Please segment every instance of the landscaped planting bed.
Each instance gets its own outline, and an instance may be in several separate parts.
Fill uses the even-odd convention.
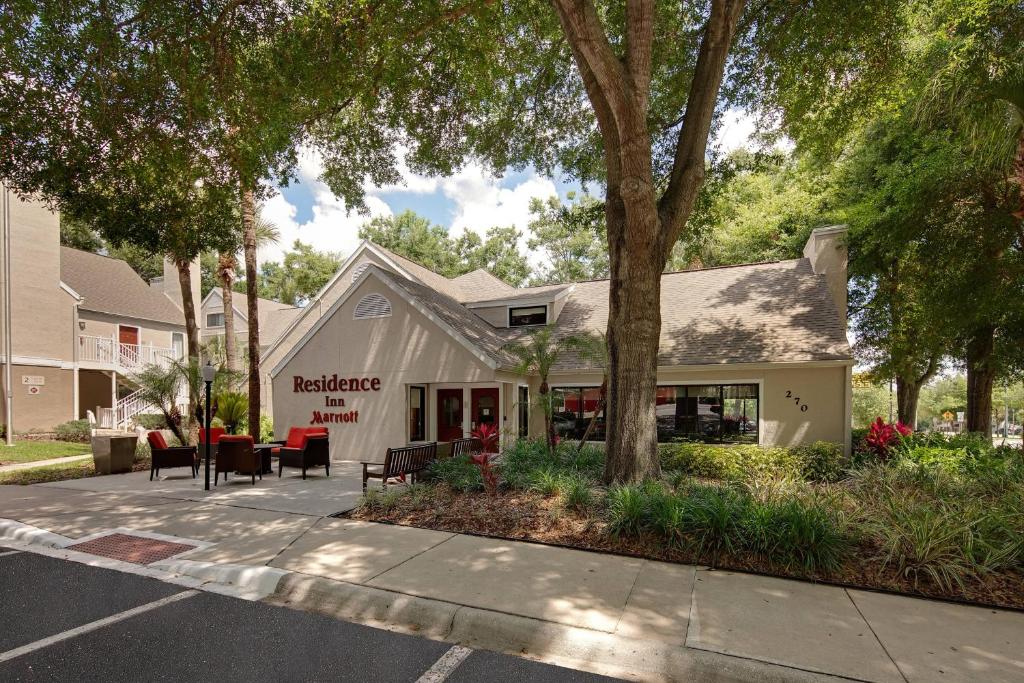
[[[352,516],[356,518],[555,544],[666,560],[744,570],[1004,606],[1024,607],[1024,458],[1020,449],[993,448],[982,440],[907,437],[883,454],[860,448],[851,463],[844,460],[838,445],[821,443],[791,450],[681,444],[662,447],[663,479],[634,486],[602,487],[603,454],[599,449],[562,444],[553,455],[539,442],[519,442],[502,454],[498,467],[500,488],[487,494],[478,468],[467,459],[446,459],[433,466],[429,483],[370,493]]]

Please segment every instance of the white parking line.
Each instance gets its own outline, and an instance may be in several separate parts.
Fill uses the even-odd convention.
[[[196,590],[188,590],[113,615],[33,642],[5,652],[0,654],[0,663],[5,662],[57,643],[104,627],[112,624],[198,594]]]
[[[0,557],[8,556],[11,555],[18,554],[22,551],[12,550],[11,551],[1,552],[0,553]]]
[[[451,648],[439,659],[418,679],[417,683],[440,683],[448,678],[451,674],[473,651],[472,649],[456,645]]]

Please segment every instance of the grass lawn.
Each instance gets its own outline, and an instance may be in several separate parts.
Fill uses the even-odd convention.
[[[0,465],[29,462],[91,453],[91,446],[87,443],[76,443],[60,441],[17,440],[12,448],[0,444]]]
[[[63,464],[57,464],[16,470],[0,473],[0,485],[27,485],[69,480],[97,476],[91,459]],[[132,471],[149,471],[150,461],[148,457],[138,459],[133,463]]]
[[[974,438],[911,437],[883,457],[862,452],[849,462],[838,445],[821,443],[797,448],[720,447],[685,443],[662,449],[662,478],[640,484],[607,487],[600,483],[604,456],[598,449],[561,446],[553,454],[535,442],[518,442],[507,449],[497,463],[499,486],[486,487],[480,471],[467,457],[437,461],[431,469],[430,483],[370,491],[350,517],[433,529],[541,542],[590,550],[968,601],[990,605],[1024,608],[1024,453],[1018,448],[994,448]]]

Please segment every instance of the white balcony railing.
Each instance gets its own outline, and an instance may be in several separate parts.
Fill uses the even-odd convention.
[[[79,361],[98,364],[127,372],[134,372],[150,364],[165,364],[172,360],[177,359],[180,354],[172,348],[160,347],[144,344],[123,344],[113,338],[83,335],[79,335]]]

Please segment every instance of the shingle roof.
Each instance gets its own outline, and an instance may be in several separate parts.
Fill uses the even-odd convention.
[[[779,262],[705,269],[665,274],[662,278],[661,314],[662,318],[659,366],[732,363],[791,362],[826,360],[846,360],[852,357],[844,328],[823,277],[814,274],[807,258]],[[608,280],[577,283],[557,322],[557,335],[606,330],[608,316]],[[556,368],[562,371],[587,367],[577,357],[567,354]]]
[[[403,290],[456,331],[485,355],[493,360],[500,366],[510,367],[515,365],[516,359],[504,349],[508,341],[508,337],[484,321],[452,298],[431,288],[409,280],[399,275],[377,268],[375,272]]]
[[[462,294],[461,288],[451,280],[407,258],[378,245],[373,243],[375,247],[392,259],[397,265],[428,286],[454,299],[459,299]]]
[[[260,330],[261,344],[265,346],[273,343],[304,310],[300,307],[285,307],[274,309],[264,312],[263,302],[261,298],[260,303]]]
[[[573,287],[571,284],[557,284],[553,285],[549,285],[517,289],[513,288],[506,292],[495,295],[480,296],[476,296],[472,298],[462,299],[463,303],[469,304],[480,305],[492,301],[507,301],[528,300],[547,295],[556,295]]]
[[[83,297],[82,310],[90,311],[180,325],[184,325],[184,315],[167,296],[147,284],[125,261],[61,246],[61,280]]]
[[[495,276],[485,269],[477,269],[450,280],[459,288],[462,294],[460,301],[471,301],[479,299],[497,299],[509,294],[513,294],[521,291]]]

